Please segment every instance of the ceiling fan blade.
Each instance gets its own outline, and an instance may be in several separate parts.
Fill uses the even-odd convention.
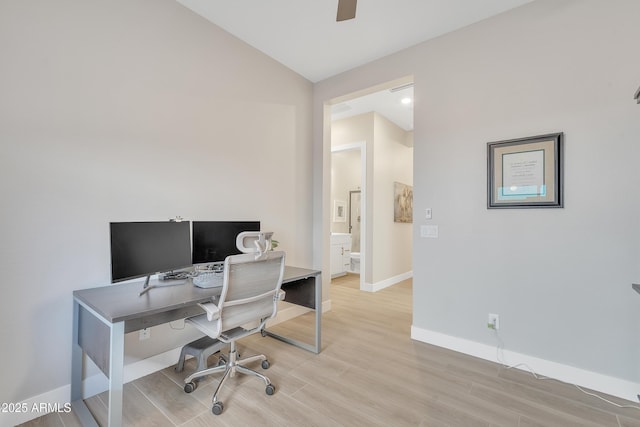
[[[338,3],[337,16],[336,21],[340,22],[341,21],[349,20],[355,18],[357,0],[339,0]]]

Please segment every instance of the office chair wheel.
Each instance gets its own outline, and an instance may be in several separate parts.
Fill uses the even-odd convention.
[[[270,362],[267,360],[265,360],[261,362],[261,367],[266,370],[267,369],[270,367]]]
[[[187,393],[191,393],[196,390],[197,386],[197,383],[193,381],[192,382],[186,383],[184,387],[184,391]]]
[[[265,391],[267,395],[273,395],[275,392],[275,386],[271,385],[273,384],[268,384],[266,387]]]
[[[262,337],[266,337],[267,335],[267,333],[265,329],[262,329],[261,332]]]
[[[224,408],[222,402],[218,401],[219,402],[214,403],[212,407],[212,413],[215,415],[220,415],[223,411]]]

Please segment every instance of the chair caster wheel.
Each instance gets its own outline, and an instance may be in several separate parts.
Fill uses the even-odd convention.
[[[261,367],[266,370],[267,369],[270,367],[270,362],[267,360],[265,360],[261,362]]]
[[[271,385],[273,384],[268,384],[266,387],[265,391],[267,395],[273,395],[275,392],[275,386]]]
[[[215,415],[220,415],[223,411],[223,406],[222,402],[219,401],[214,404],[213,403],[212,412]]]
[[[262,337],[266,337],[267,335],[267,334],[266,330],[262,329],[261,332]]]
[[[186,383],[184,387],[184,391],[187,393],[192,393],[197,387],[197,383],[192,381],[193,382]]]

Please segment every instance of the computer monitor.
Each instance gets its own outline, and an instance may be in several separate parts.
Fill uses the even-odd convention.
[[[169,221],[165,222],[110,222],[111,254],[111,273],[112,283],[146,276],[145,289],[150,275],[166,272],[191,266],[191,252],[190,223],[186,221],[176,222]]]
[[[236,246],[236,238],[238,234],[244,231],[260,231],[260,221],[194,221],[192,224],[192,260],[193,264],[199,264],[224,261],[227,256],[241,253]]]

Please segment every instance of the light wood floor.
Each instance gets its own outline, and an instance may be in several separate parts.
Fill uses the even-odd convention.
[[[266,373],[277,388],[274,396],[266,396],[262,382],[257,379],[238,376],[227,381],[220,397],[226,407],[219,417],[211,413],[210,398],[218,381],[208,377],[191,395],[183,392],[182,376],[168,368],[125,385],[124,426],[296,426],[367,426],[616,426],[621,427],[640,426],[640,410],[627,408],[620,409],[582,393],[573,386],[550,380],[537,380],[527,373],[503,368],[496,364],[410,340],[412,284],[409,280],[375,293],[360,292],[357,288],[357,275],[333,280],[331,291],[332,309],[323,316],[323,351],[318,355],[257,335],[244,339],[239,346],[241,354],[266,353],[273,365]],[[49,414],[23,426],[79,426],[75,414]],[[299,336],[313,332],[312,315],[306,315],[277,326],[282,331]],[[102,425],[106,425],[105,395],[88,398],[87,403]],[[609,397],[620,404],[635,404]],[[192,359],[185,372],[195,367]]]

